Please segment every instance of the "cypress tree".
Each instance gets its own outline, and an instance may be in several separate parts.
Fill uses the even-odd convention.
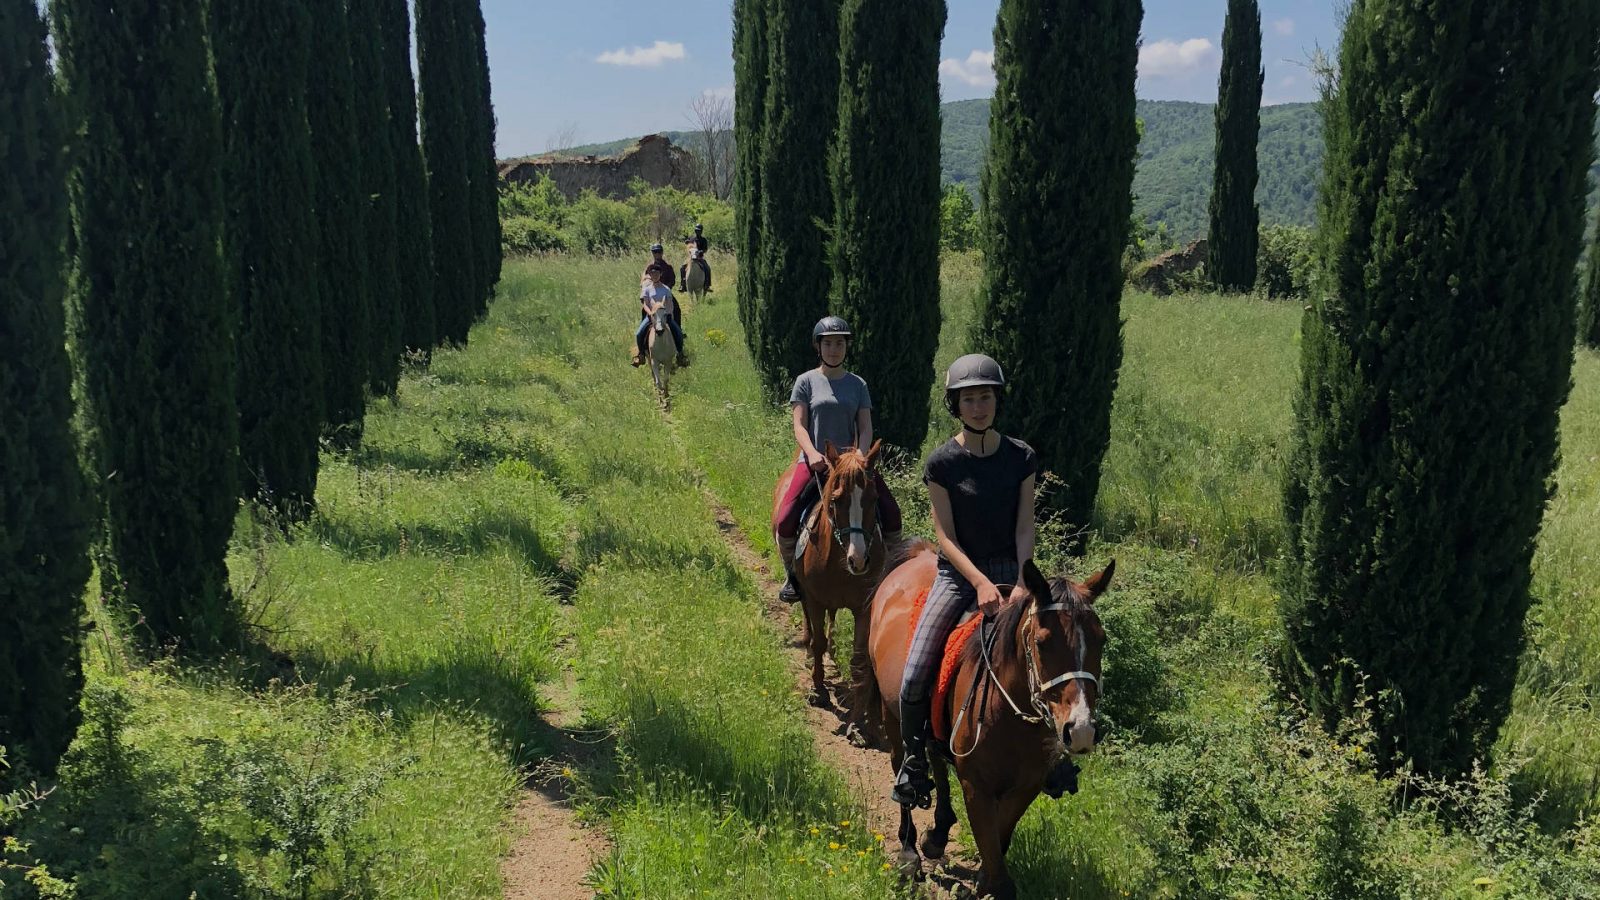
[[[211,0],[210,21],[216,80],[224,128],[224,254],[230,290],[240,314],[237,364],[241,487],[246,498],[258,498],[291,520],[305,517],[314,502],[322,418],[321,347],[316,265],[317,240],[310,138],[306,110],[310,18],[308,8],[295,0]]]
[[[736,156],[733,183],[736,252],[738,263],[736,290],[739,316],[751,356],[760,365],[761,332],[759,258],[761,217],[760,164],[767,78],[766,39],[766,0],[735,0],[733,10],[735,152]]]
[[[1583,288],[1583,292],[1579,299],[1577,337],[1579,343],[1593,349],[1600,350],[1600,224],[1595,227],[1595,237],[1589,251],[1587,274]]]
[[[140,633],[159,645],[209,652],[239,644],[242,628],[228,588],[225,554],[237,508],[238,422],[235,388],[236,306],[228,295],[220,242],[222,223],[222,138],[208,51],[203,0],[55,0],[52,6],[60,74],[71,109],[82,117],[70,180],[76,257],[72,278],[73,346],[80,356],[98,479],[105,503],[104,584],[143,618]]]
[[[361,201],[365,247],[369,326],[362,342],[367,359],[367,385],[375,395],[390,395],[397,389],[402,338],[402,299],[397,267],[396,168],[389,136],[388,101],[378,7],[381,0],[348,0],[349,52],[355,102],[351,112],[360,142]]]
[[[1209,202],[1208,268],[1211,281],[1221,290],[1241,292],[1252,289],[1256,277],[1259,211],[1254,198],[1258,177],[1257,145],[1264,71],[1261,67],[1261,39],[1260,14],[1256,0],[1229,0],[1222,41],[1223,58],[1218,87],[1218,101],[1215,107],[1215,162],[1213,187]]]
[[[938,62],[946,14],[945,0],[845,0],[840,16],[841,72],[833,180],[837,223],[834,234],[834,280],[837,310],[855,329],[853,365],[873,388],[876,431],[888,442],[915,453],[920,450],[929,422],[927,401],[939,331],[940,128]]]
[[[427,175],[434,253],[433,290],[437,328],[441,341],[465,345],[476,308],[475,253],[469,186],[468,130],[472,127],[469,80],[462,61],[458,4],[445,0],[419,0],[415,3],[421,142]]]
[[[426,181],[417,134],[417,105],[411,65],[409,12],[405,0],[379,0],[377,8],[384,55],[384,83],[387,96],[391,149],[395,166],[396,254],[401,296],[402,349],[423,356],[437,341],[432,292],[432,242]]]
[[[1553,0],[1465,0],[1452,4],[1359,0],[1350,9],[1340,50],[1339,80],[1323,101],[1328,148],[1319,219],[1325,272],[1304,319],[1296,431],[1284,498],[1290,541],[1284,615],[1289,638],[1283,674],[1314,712],[1331,725],[1359,702],[1360,677],[1375,706],[1384,759],[1411,758],[1423,772],[1459,773],[1488,748],[1506,714],[1524,640],[1531,558],[1556,460],[1558,412],[1569,390],[1573,340],[1571,286],[1583,228],[1585,173],[1592,156],[1600,6]]]
[[[756,314],[757,367],[768,395],[779,400],[787,398],[793,377],[817,363],[809,332],[814,323],[827,313],[831,276],[824,230],[835,220],[828,171],[829,146],[836,129],[839,79],[838,0],[766,0],[766,52],[768,71],[760,152],[761,220]]]
[[[1123,349],[1119,305],[1123,281],[1120,265],[1132,212],[1131,185],[1138,138],[1134,94],[1142,3],[1122,0],[1002,0],[994,33],[996,88],[991,114],[989,158],[983,177],[985,267],[973,337],[976,349],[998,359],[1009,381],[1003,415],[1006,430],[1024,437],[1038,450],[1042,468],[1057,474],[1066,484],[1042,500],[1076,526],[1089,523],[1110,432],[1110,411]]]
[[[496,127],[486,42],[486,26],[479,2],[474,1],[462,8],[469,29],[463,35],[470,42],[462,49],[468,72],[469,106],[465,112],[472,126],[467,133],[469,153],[468,180],[476,251],[474,267],[477,313],[482,314],[486,310],[500,277],[502,251],[499,216],[498,170],[495,152]]]
[[[88,577],[88,515],[71,426],[71,374],[65,346],[63,255],[67,224],[64,131],[57,116],[47,59],[44,26],[32,0],[0,0],[0,221],[7,223],[0,235],[0,345],[0,433],[0,609],[0,740],[13,764],[20,760],[48,777],[77,730],[83,676],[80,658],[84,585]]]
[[[362,434],[369,359],[366,340],[372,329],[367,270],[362,163],[363,142],[352,114],[357,102],[350,55],[350,29],[343,1],[319,3],[310,37],[311,70],[317,73],[307,93],[307,111],[312,141],[319,240],[318,268],[326,435],[336,448],[348,449],[358,445]]]

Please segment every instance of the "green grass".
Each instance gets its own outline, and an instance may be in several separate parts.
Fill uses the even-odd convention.
[[[577,778],[584,816],[609,830],[615,850],[591,873],[596,890],[614,896],[889,896],[899,891],[861,822],[859,800],[816,755],[782,648],[787,635],[766,622],[753,577],[737,566],[711,516],[713,502],[728,507],[750,543],[768,554],[771,487],[793,452],[785,418],[760,400],[728,287],[687,316],[695,367],[678,374],[673,413],[661,415],[643,374],[626,366],[637,267],[631,262],[555,257],[508,262],[499,298],[465,351],[437,353],[430,371],[408,373],[395,400],[374,403],[359,453],[324,460],[317,517],[284,540],[241,514],[229,560],[236,594],[292,668],[258,656],[197,668],[135,660],[116,621],[93,600],[88,718],[55,795],[23,824],[31,853],[89,897],[491,897],[500,895],[498,864],[524,771],[550,755],[556,739],[539,717],[544,685],[570,666],[585,720],[613,738]],[[1583,896],[1559,886],[1594,861],[1595,827],[1575,824],[1600,805],[1600,594],[1600,358],[1580,353],[1574,395],[1564,414],[1564,461],[1536,561],[1537,609],[1513,711],[1497,755],[1520,798],[1547,791],[1540,821],[1553,840],[1513,825],[1515,804],[1491,780],[1449,819],[1369,775],[1355,734],[1335,740],[1286,728],[1266,668],[1279,634],[1270,572],[1280,552],[1277,493],[1296,367],[1298,308],[1237,298],[1127,297],[1127,349],[1090,562],[1119,558],[1117,585],[1101,604],[1112,636],[1106,709],[1118,737],[1090,762],[1080,795],[1030,810],[1009,859],[1027,897],[1300,896],[1316,892],[1323,860],[1345,860],[1397,896]],[[944,259],[944,319],[937,369],[961,352],[981,268],[973,256]],[[891,474],[912,531],[927,532],[927,507],[909,459]],[[930,387],[931,447],[949,429]],[[1040,557],[1067,565],[1046,525]]]

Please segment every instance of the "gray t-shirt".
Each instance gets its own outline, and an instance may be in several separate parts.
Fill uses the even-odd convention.
[[[857,415],[859,411],[873,409],[866,381],[853,373],[847,373],[836,379],[831,379],[818,370],[812,369],[801,374],[795,381],[790,398],[790,405],[800,404],[806,406],[809,412],[810,434],[813,444],[819,452],[826,452],[826,442],[830,440],[838,451],[857,446]]]

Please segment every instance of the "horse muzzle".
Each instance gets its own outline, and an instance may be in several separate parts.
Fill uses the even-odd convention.
[[[1092,720],[1081,724],[1070,724],[1063,730],[1062,739],[1069,752],[1075,755],[1087,754],[1093,750],[1099,739],[1095,724]]]

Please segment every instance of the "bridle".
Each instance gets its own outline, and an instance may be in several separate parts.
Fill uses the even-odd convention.
[[[979,642],[981,657],[988,683],[992,683],[1015,714],[1027,725],[1050,725],[1057,744],[1063,745],[1053,726],[1054,718],[1044,696],[1048,691],[1072,681],[1083,680],[1094,684],[1097,692],[1102,688],[1100,678],[1093,673],[1080,669],[1063,673],[1045,681],[1040,672],[1034,633],[1035,616],[1046,612],[1071,610],[1069,603],[1053,602],[1041,607],[1036,598],[1032,598],[1024,615],[1026,622],[1023,643],[1030,704],[1035,714],[1025,713],[1013,699],[994,671],[989,651],[997,635],[992,626],[992,619],[985,617]],[[976,685],[970,690],[950,730],[949,749],[953,757],[964,758],[974,752],[982,738],[983,720],[981,707],[972,744],[964,754],[956,751],[955,742],[961,722],[969,710],[975,691]],[[1081,668],[1084,642],[1080,632],[1077,649]],[[985,683],[985,706],[989,686]]]
[[[861,535],[867,543],[868,569],[870,571],[871,551],[874,536],[881,537],[881,524],[874,514],[874,526],[872,530],[851,525],[840,526],[835,517],[833,507],[833,499],[827,494],[826,485],[817,480],[817,475],[813,471],[812,476],[817,488],[820,501],[826,508],[826,514],[834,541],[841,550],[847,550],[849,537],[856,534]],[[867,504],[863,503],[864,512]]]

